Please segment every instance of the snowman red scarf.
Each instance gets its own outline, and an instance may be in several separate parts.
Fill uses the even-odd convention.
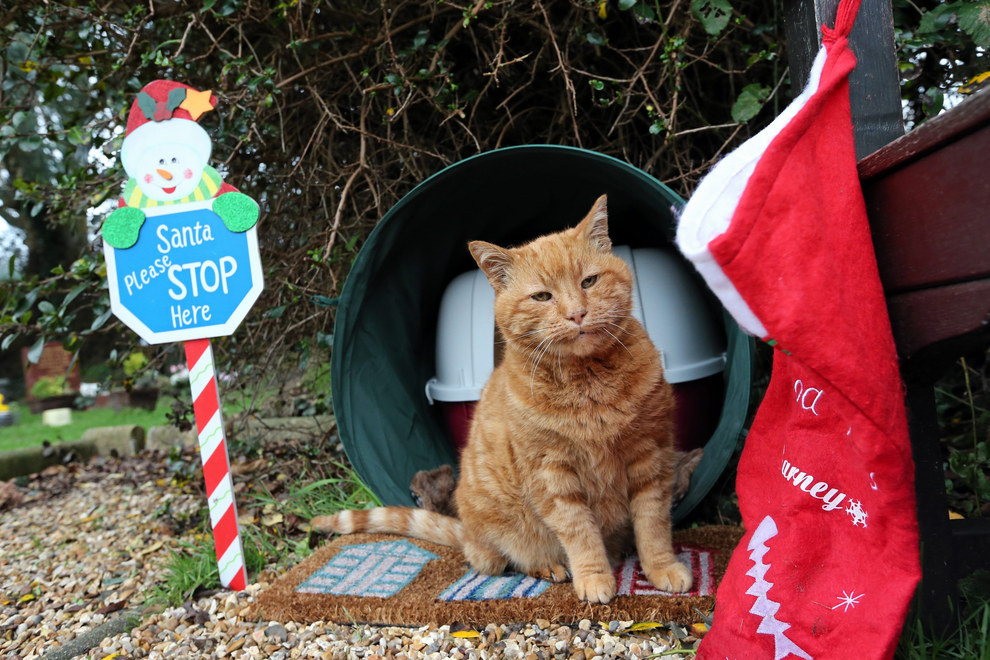
[[[806,89],[771,125],[721,161],[700,184],[681,216],[676,242],[743,328],[776,347],[771,379],[738,465],[737,492],[746,533],[734,553],[717,595],[713,626],[702,642],[698,657],[742,660],[796,658],[891,658],[920,573],[912,462],[897,361],[856,168],[847,79],[856,62],[847,42],[860,0],[842,0],[833,30],[823,26],[823,46],[815,61]]]

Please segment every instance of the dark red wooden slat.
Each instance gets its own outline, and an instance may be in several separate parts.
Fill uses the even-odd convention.
[[[902,161],[889,170],[878,173],[862,183],[870,220],[881,278],[888,295],[934,286],[990,277],[990,176],[986,175],[990,152],[990,116],[982,126],[959,139],[943,142],[941,147]]]

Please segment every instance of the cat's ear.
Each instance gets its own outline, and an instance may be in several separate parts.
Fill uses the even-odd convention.
[[[496,245],[482,241],[471,241],[468,246],[471,253],[478,265],[486,275],[493,288],[498,292],[505,288],[508,281],[509,272],[512,262],[512,256],[508,251]]]
[[[608,233],[607,195],[602,195],[597,199],[589,213],[578,226],[579,230],[597,251],[606,253],[611,251],[612,243]]]

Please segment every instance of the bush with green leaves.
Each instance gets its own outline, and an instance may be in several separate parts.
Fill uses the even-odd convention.
[[[973,92],[990,74],[987,52],[990,47],[990,0],[893,0],[895,27],[905,120],[910,128],[937,114],[958,100],[962,94]]]
[[[585,147],[623,158],[686,194],[712,161],[760,126],[739,123],[756,116],[766,94],[734,111],[743,89],[756,80],[774,89],[785,75],[775,28],[778,6],[774,3],[730,4],[729,0],[695,0],[686,4],[640,0],[515,3],[509,1],[381,3],[270,3],[259,0],[217,0],[197,6],[157,1],[149,3],[22,3],[3,15],[3,102],[0,107],[1,211],[24,232],[30,251],[26,263],[11,257],[0,295],[4,348],[40,347],[42,340],[60,339],[71,349],[90,343],[83,360],[127,355],[135,337],[110,315],[98,229],[115,204],[124,176],[116,160],[128,107],[143,83],[167,77],[216,93],[219,107],[199,120],[214,138],[213,158],[225,179],[258,200],[264,209],[259,234],[267,287],[236,337],[216,342],[219,362],[242,374],[272,372],[271,365],[325,358],[333,323],[333,302],[364,239],[387,210],[418,183],[447,165],[485,150],[518,144],[551,143]]]
[[[37,380],[31,389],[31,395],[38,399],[58,396],[67,393],[66,380],[64,376],[43,376]]]
[[[259,234],[266,289],[236,335],[214,342],[219,366],[258,381],[291,363],[326,361],[334,320],[333,303],[364,240],[386,212],[418,183],[452,163],[487,150],[521,144],[546,143],[583,147],[624,159],[686,196],[712,163],[763,126],[786,104],[789,74],[782,56],[782,1],[730,0],[579,0],[519,3],[509,0],[381,2],[274,2],[239,0],[181,3],[153,0],[149,2],[19,2],[0,12],[2,91],[0,102],[0,213],[21,232],[30,252],[8,253],[0,286],[0,345],[8,356],[23,347],[36,359],[45,340],[60,339],[70,349],[89,346],[79,357],[85,370],[93,360],[118,362],[138,340],[110,315],[99,228],[119,195],[124,176],[117,160],[127,109],[143,84],[163,77],[215,92],[220,104],[200,120],[214,140],[213,162],[227,180],[261,203]],[[923,71],[914,84],[921,96],[930,95],[929,70],[947,48],[953,60],[984,56],[974,45],[986,36],[969,3],[895,0],[900,30],[903,59]],[[163,349],[149,357],[153,366],[164,360]]]

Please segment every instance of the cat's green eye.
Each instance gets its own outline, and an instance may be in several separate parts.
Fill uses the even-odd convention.
[[[540,292],[533,295],[530,297],[534,300],[542,302],[550,300],[552,296],[550,292],[543,291],[545,292]]]
[[[587,289],[594,285],[599,279],[599,275],[595,274],[584,279],[581,283],[582,288]]]

